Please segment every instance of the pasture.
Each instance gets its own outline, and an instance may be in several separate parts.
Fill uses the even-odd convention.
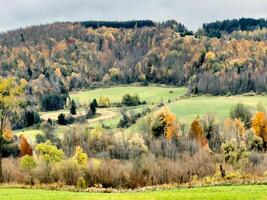
[[[95,97],[98,101],[101,96],[105,96],[109,98],[112,104],[113,103],[117,103],[121,102],[123,95],[128,94],[138,94],[140,98],[141,102],[145,100],[148,104],[157,104],[161,102],[161,101],[166,102],[170,99],[170,100],[174,100],[175,98],[180,96],[186,93],[186,88],[182,87],[177,88],[169,87],[146,86],[140,87],[142,86],[120,86],[122,87],[103,88],[91,90],[75,92],[70,95],[71,99],[73,99],[77,102],[78,102],[82,105],[87,105],[91,99],[92,101]]]
[[[224,96],[198,96],[179,100],[170,104],[169,105],[170,110],[174,113],[179,120],[185,122],[191,121],[193,119],[198,116],[202,116],[207,113],[212,112],[210,113],[215,113],[219,120],[223,120],[228,117],[229,117],[229,113],[232,107],[238,103],[242,103],[248,107],[252,112],[256,111],[257,105],[261,102],[267,108],[267,96],[253,96],[249,97],[245,96],[232,96],[228,97]]]
[[[118,193],[94,193],[76,192],[54,191],[44,190],[22,189],[0,188],[0,194],[1,200],[108,200],[119,200],[117,199],[126,200],[189,200],[201,200],[199,199],[207,200],[226,200],[224,199],[231,200],[262,200],[267,199],[267,185],[245,185],[241,186],[215,186],[205,187],[186,189],[162,190],[156,191],[132,192]]]

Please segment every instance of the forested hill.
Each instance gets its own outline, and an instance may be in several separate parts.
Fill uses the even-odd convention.
[[[210,23],[204,23],[202,29],[205,35],[206,35],[210,37],[220,37],[225,33],[230,34],[234,32],[235,31],[254,31],[252,30],[267,28],[267,20],[265,19],[264,19],[243,18],[239,19],[229,20],[218,21]]]
[[[64,94],[71,90],[94,86],[100,84],[120,83],[125,84],[137,82],[146,83],[162,83],[172,85],[187,85],[191,93],[209,93],[217,95],[223,95],[229,93],[235,94],[252,91],[257,92],[267,92],[267,43],[266,38],[267,30],[263,27],[253,30],[244,32],[237,29],[229,35],[223,34],[221,38],[209,37],[200,34],[194,35],[183,25],[171,20],[163,23],[154,23],[150,26],[123,27],[119,22],[110,25],[102,22],[95,28],[93,21],[86,26],[80,23],[58,23],[30,27],[7,32],[0,35],[0,73],[1,77],[14,76],[20,79],[25,79],[28,83],[27,94],[31,96],[29,104],[37,104],[42,96],[48,92],[52,92]],[[112,27],[119,24],[118,28]]]

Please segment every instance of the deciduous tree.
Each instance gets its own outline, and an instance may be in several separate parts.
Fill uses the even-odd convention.
[[[25,86],[25,81],[22,80],[19,84],[12,78],[5,79],[1,78],[0,79],[0,184],[3,180],[2,167],[2,158],[3,144],[5,139],[4,137],[5,123],[7,119],[9,111],[10,112],[15,107],[21,105],[22,101],[21,97],[23,93]]]
[[[263,112],[257,112],[254,116],[252,120],[252,127],[255,132],[256,135],[262,138],[265,144],[267,143],[267,118],[265,113]]]

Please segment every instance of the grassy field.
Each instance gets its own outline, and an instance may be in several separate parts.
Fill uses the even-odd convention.
[[[220,96],[200,96],[198,97],[193,97],[185,99],[181,99],[173,103],[169,104],[170,110],[176,114],[177,118],[182,121],[190,121],[198,115],[201,116],[209,112],[216,113],[219,119],[223,120],[229,116],[229,113],[232,107],[238,103],[242,103],[249,107],[251,111],[255,111],[258,103],[261,102],[267,108],[267,96],[254,96],[250,97],[240,96],[232,96],[228,97]]]
[[[175,88],[165,87],[147,86],[147,87],[131,86],[127,87],[119,87],[82,91],[70,94],[72,98],[78,101],[81,105],[85,105],[94,98],[99,99],[100,96],[108,96],[112,103],[120,102],[123,95],[127,93],[134,94],[138,94],[142,100],[146,100],[148,104],[144,106],[126,108],[138,112],[139,112],[144,108],[160,102],[162,101],[166,103],[169,99],[172,103],[167,103],[171,111],[176,114],[178,120],[185,123],[190,123],[195,117],[204,115],[209,112],[216,113],[219,120],[223,120],[228,117],[230,111],[233,106],[240,102],[249,107],[252,111],[256,110],[256,106],[260,101],[267,108],[267,96],[258,96],[246,97],[241,95],[239,96],[232,96],[228,97],[222,96],[200,96],[187,98],[183,99],[178,97],[183,96],[186,92],[186,88]],[[89,123],[92,128],[94,125],[101,123],[111,128],[116,128],[121,117],[119,109],[113,108],[114,112],[116,112],[113,117],[105,116],[105,109],[101,110],[97,109],[99,113],[101,111],[98,119],[94,119]],[[64,109],[64,110],[40,113],[42,118],[46,120],[49,118],[56,120],[58,115],[61,113],[69,114],[69,109]],[[33,140],[35,135],[42,131],[35,129],[26,129],[21,131],[15,131],[15,135],[24,135],[31,140]],[[61,136],[69,127],[57,126],[56,133]],[[80,107],[78,110],[78,114],[83,115],[86,111],[84,107]],[[135,126],[139,126],[137,124],[131,127],[131,130],[135,131]]]
[[[101,96],[105,96],[109,98],[111,102],[112,103],[116,103],[121,102],[122,98],[123,95],[128,93],[131,94],[138,94],[140,97],[141,101],[145,100],[146,102],[150,104],[152,103],[156,104],[161,102],[162,99],[165,103],[166,102],[170,99],[172,100],[176,97],[178,97],[182,95],[186,92],[186,88],[181,87],[179,88],[162,87],[150,86],[145,87],[133,86],[130,86],[126,87],[118,87],[99,89],[84,91],[77,92],[70,95],[72,100],[73,99],[83,105],[87,105],[94,97],[98,100]]]
[[[22,189],[10,189],[4,188],[0,189],[0,199],[3,200],[119,200],[117,199],[124,200],[267,200],[267,185],[255,185],[253,186],[226,186],[208,187],[188,189],[183,189],[155,191],[140,192],[124,193],[113,193],[109,194],[105,193],[79,193],[59,191],[53,191]]]
[[[43,133],[42,130],[35,128],[36,129],[29,128],[25,128],[27,129],[17,130],[19,131],[14,131],[13,134],[17,136],[23,135],[24,136],[33,143],[35,142],[35,137],[37,134],[41,134]],[[69,126],[65,126],[57,125],[55,131],[55,132],[58,136],[62,136],[62,134],[70,128]]]

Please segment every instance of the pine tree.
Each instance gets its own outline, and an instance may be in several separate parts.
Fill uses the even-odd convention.
[[[78,113],[76,111],[77,107],[74,100],[72,100],[71,103],[70,112],[72,115],[76,115]]]

